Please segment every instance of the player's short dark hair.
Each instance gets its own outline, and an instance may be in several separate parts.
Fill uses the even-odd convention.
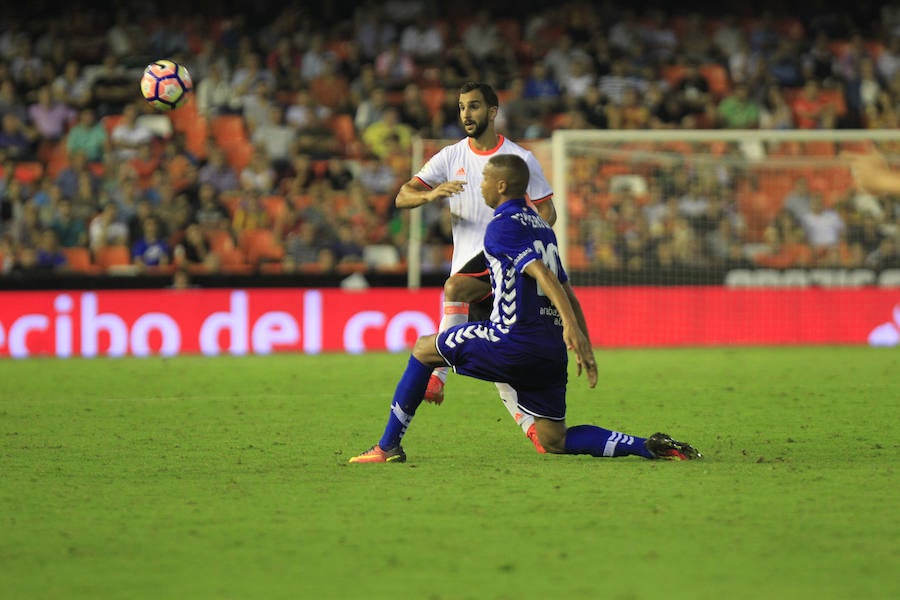
[[[486,83],[469,81],[464,83],[460,88],[459,93],[460,95],[477,90],[481,92],[488,107],[499,107],[499,102],[498,97],[492,86]]]
[[[492,156],[489,161],[494,167],[503,171],[501,178],[507,182],[507,195],[511,197],[524,197],[527,189],[530,174],[528,166],[524,159],[514,154],[500,154]]]

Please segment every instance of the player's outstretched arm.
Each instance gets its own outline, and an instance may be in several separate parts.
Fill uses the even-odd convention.
[[[425,185],[417,178],[413,178],[404,184],[400,189],[395,199],[395,207],[403,209],[411,209],[425,204],[431,202],[447,198],[463,191],[465,185],[465,181],[451,181],[445,182],[433,188],[429,188]]]
[[[875,151],[863,154],[847,152],[841,154],[841,157],[847,161],[856,186],[863,191],[875,194],[900,194],[900,173],[891,169],[882,155]]]
[[[524,272],[535,279],[543,291],[557,309],[563,324],[563,337],[567,347],[575,353],[578,375],[584,370],[586,371],[589,387],[594,388],[597,383],[598,377],[596,361],[590,341],[586,334],[586,328],[584,324],[584,317],[579,305],[577,310],[570,301],[570,295],[554,273],[553,274],[541,260],[534,260],[525,267]]]
[[[547,199],[534,205],[541,217],[552,227],[555,223],[557,219],[557,213],[552,198]]]

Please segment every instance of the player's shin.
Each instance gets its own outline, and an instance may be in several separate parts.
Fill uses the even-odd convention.
[[[518,397],[514,388],[508,384],[499,382],[495,382],[500,398],[510,415],[531,441],[538,453],[545,453],[546,451],[540,443],[535,427],[535,422],[534,417],[520,410],[518,404]]]
[[[468,322],[469,303],[465,302],[444,301],[442,306],[443,312],[441,320],[439,324],[439,332],[442,332],[453,326]],[[449,371],[448,367],[439,367],[434,369],[434,376],[440,379],[441,382],[445,382]]]
[[[587,454],[597,457],[618,457],[635,455],[650,459],[654,458],[645,445],[645,439],[591,425],[578,425],[567,429],[565,441],[565,453],[570,454]]]
[[[398,446],[423,398],[424,392],[433,369],[421,362],[411,355],[408,362],[406,369],[396,387],[387,424],[379,444],[381,448],[386,450]]]

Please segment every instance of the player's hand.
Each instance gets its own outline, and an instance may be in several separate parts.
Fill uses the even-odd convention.
[[[876,150],[872,150],[866,153],[844,151],[839,156],[848,163],[853,178],[856,185],[860,190],[865,191],[866,186],[872,179],[888,169],[887,162],[884,156]]]
[[[432,189],[429,195],[428,194],[429,201],[433,201],[448,198],[462,192],[464,190],[466,182],[461,180],[454,180],[445,182]]]
[[[577,370],[577,375],[580,376],[583,370],[586,372],[589,388],[595,388],[598,380],[598,375],[596,359],[590,342],[580,329],[574,328],[571,332],[569,328],[564,327],[563,332],[563,337],[568,349],[574,351]]]

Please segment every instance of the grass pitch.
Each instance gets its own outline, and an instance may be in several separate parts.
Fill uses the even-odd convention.
[[[515,599],[532,598],[900,598],[900,528],[897,498],[900,407],[900,352],[865,348],[781,348],[625,351],[599,351],[601,383],[595,391],[573,377],[569,399],[569,424],[594,423],[642,436],[660,429],[695,444],[705,455],[702,461],[677,463],[537,455],[507,415],[490,384],[451,375],[444,406],[423,405],[404,442],[410,461],[402,465],[347,465],[347,458],[378,441],[394,385],[408,358],[398,354],[142,359],[0,361],[0,588],[5,598],[108,598]]]

